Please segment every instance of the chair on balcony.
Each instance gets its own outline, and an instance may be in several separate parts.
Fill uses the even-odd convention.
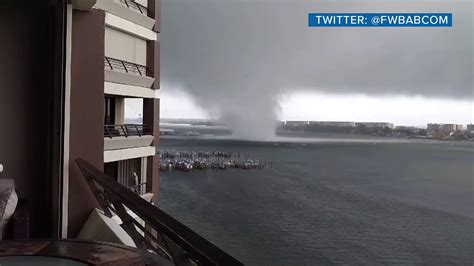
[[[27,200],[25,199],[19,199],[15,190],[15,183],[13,179],[9,178],[0,178],[0,240],[11,239],[29,239],[29,214]]]

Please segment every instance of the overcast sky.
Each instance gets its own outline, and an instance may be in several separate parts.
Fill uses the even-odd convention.
[[[392,121],[401,124],[420,125],[430,121],[467,123],[474,121],[473,62],[473,0],[452,1],[373,1],[221,0],[163,0],[161,42],[161,79],[162,117],[220,117],[236,128],[271,127],[271,120],[280,119]],[[308,12],[453,12],[453,28],[308,28],[307,16]]]

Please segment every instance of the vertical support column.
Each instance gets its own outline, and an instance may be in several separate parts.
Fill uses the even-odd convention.
[[[148,16],[156,20],[155,24],[154,31],[159,32],[160,32],[161,24],[161,0],[148,0],[147,9],[148,7]]]
[[[155,81],[152,88],[156,90],[160,88],[160,42],[159,38],[161,15],[160,17],[161,11],[161,0],[148,0],[148,4],[149,16],[155,19],[155,25],[153,30],[157,33],[157,41],[147,41],[147,55],[146,62],[147,66],[155,79]]]
[[[125,113],[124,115],[125,107],[125,98],[121,97],[116,97],[115,100],[115,124],[118,125],[124,124],[124,119]]]
[[[160,99],[147,98],[143,100],[143,123],[150,126],[154,137],[153,146],[157,147],[159,143],[159,113]],[[152,89],[159,89],[160,85],[160,80],[159,71],[160,67],[159,40],[155,41],[147,41],[147,56],[146,60],[147,66],[155,79]],[[146,172],[147,192],[150,192],[154,194],[152,201],[153,202],[157,199],[159,192],[159,156],[151,156],[147,158]],[[148,15],[156,21],[154,29],[155,33],[160,31],[161,9],[161,0],[149,0],[147,5],[149,11]]]
[[[154,137],[153,146],[157,147],[159,143],[159,107],[160,99],[147,98],[143,100],[143,123],[150,126],[152,133]],[[147,176],[146,180],[147,184],[147,191],[154,194],[154,200],[158,196],[159,190],[159,156],[151,156],[147,158]]]
[[[93,209],[98,206],[94,196],[76,164],[75,160],[80,157],[90,163],[95,167],[102,171],[104,166],[104,134],[103,130],[104,122],[104,45],[105,13],[100,10],[93,10],[88,12],[73,10],[72,25],[71,72],[70,131],[69,184],[68,237],[75,238]]]
[[[117,164],[117,182],[123,185],[124,185],[123,178],[124,174],[123,173],[123,166],[122,161],[118,161]]]
[[[142,157],[141,160],[141,166],[140,181],[139,183],[141,184],[145,182],[146,182],[147,170],[147,157]]]
[[[61,209],[61,219],[60,238],[68,238],[68,221],[69,187],[69,170],[70,164],[69,160],[70,154],[70,116],[71,108],[70,110],[71,92],[71,62],[72,40],[72,18],[73,14],[72,5],[68,3],[67,8],[67,12],[66,19],[67,17],[66,34],[66,46],[65,75],[64,106],[64,119],[63,142],[63,168],[62,191],[61,196],[62,200]]]
[[[149,70],[152,74],[155,79],[155,80],[152,86],[152,89],[156,90],[160,89],[160,48],[159,33],[156,41],[147,41],[147,66]]]

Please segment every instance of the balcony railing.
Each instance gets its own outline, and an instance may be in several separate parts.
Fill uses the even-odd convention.
[[[127,7],[132,9],[144,15],[148,15],[148,11],[147,7],[144,6],[131,0],[121,0],[119,1],[127,6]]]
[[[124,124],[122,125],[104,125],[104,137],[108,137],[111,138],[116,137],[120,137],[139,136],[140,137],[144,135],[152,135],[152,132],[149,126],[145,125],[135,124]]]
[[[153,75],[149,68],[145,66],[138,64],[122,60],[109,57],[105,57],[104,60],[104,68],[107,70],[111,70],[143,76],[153,76]]]
[[[143,195],[147,193],[146,187],[147,183],[141,183],[136,185],[130,186],[128,187],[131,191],[137,193],[139,195]]]
[[[100,205],[106,216],[111,217],[115,214],[121,219],[122,223],[121,227],[129,234],[138,248],[160,255],[176,265],[243,265],[243,264],[187,227],[141,197],[115,181],[87,162],[81,159],[77,159],[76,162],[95,197]],[[127,208],[145,222],[145,226],[129,215],[126,210]]]

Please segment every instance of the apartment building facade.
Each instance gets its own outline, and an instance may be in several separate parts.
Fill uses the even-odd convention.
[[[160,0],[65,0],[35,1],[29,5],[18,1],[9,0],[0,2],[1,43],[2,57],[0,85],[0,119],[9,125],[0,134],[0,163],[5,168],[0,177],[14,179],[19,197],[28,199],[31,212],[32,235],[39,237],[76,237],[92,211],[98,204],[76,164],[78,157],[86,160],[99,170],[104,171],[122,185],[152,201],[159,188],[159,163],[155,153],[159,140],[159,99],[155,96],[160,84],[159,66]],[[143,124],[124,124],[124,103],[128,98],[141,99],[143,103]]]
[[[466,127],[466,131],[469,132],[474,132],[474,124],[467,124]]]
[[[3,241],[0,256],[25,252],[17,243],[28,245],[28,241],[37,239],[46,240],[54,247],[55,255],[94,264],[109,259],[127,265],[131,260],[140,265],[198,264],[207,265],[243,265],[235,259],[153,204],[159,190],[159,158],[155,156],[159,138],[159,99],[155,96],[159,86],[159,60],[160,0],[49,0],[28,2],[12,0],[0,1],[0,57],[0,120],[2,124],[0,135],[0,200],[7,203],[11,218],[0,217],[0,239],[20,241],[13,243]],[[142,103],[143,122],[139,124],[125,124],[124,110],[127,99],[139,99]],[[117,251],[110,258],[104,253],[97,257],[98,249]],[[0,214],[7,208],[0,203]],[[39,253],[53,250],[39,249]],[[13,199],[16,194],[18,204]]]
[[[100,170],[113,177],[121,184],[140,194],[149,201],[153,201],[153,195],[157,195],[159,186],[159,165],[156,150],[159,140],[159,100],[156,96],[156,92],[159,88],[159,62],[160,0],[98,0],[96,1],[73,1],[71,9],[71,75],[70,98],[70,143],[69,172],[68,225],[68,233],[73,235],[79,232],[95,202],[84,201],[84,193],[90,193],[74,161],[79,157],[87,160]],[[143,124],[125,124],[125,101],[130,98],[143,100]],[[80,201],[83,208],[78,208]]]

